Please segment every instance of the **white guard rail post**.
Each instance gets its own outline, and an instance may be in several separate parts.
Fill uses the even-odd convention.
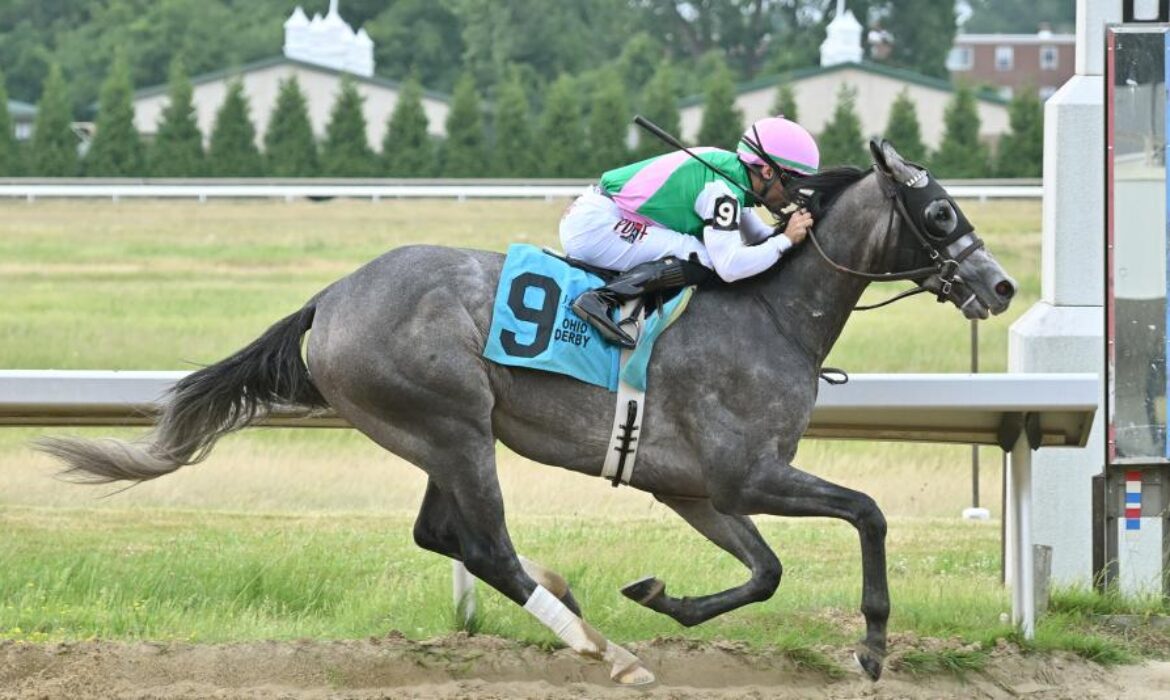
[[[1011,453],[1008,501],[1006,570],[1013,590],[1013,619],[1028,639],[1034,635],[1035,599],[1031,538],[1031,451],[1040,447],[1085,446],[1097,407],[1099,387],[1096,374],[854,374],[846,385],[822,385],[806,436],[811,438],[880,440],[983,445],[997,445]],[[0,426],[129,426],[150,424],[160,396],[185,372],[0,370]],[[332,414],[276,410],[260,423],[265,425],[296,427],[349,427],[346,422]],[[454,572],[454,599],[468,617],[474,612],[473,580],[456,561]]]

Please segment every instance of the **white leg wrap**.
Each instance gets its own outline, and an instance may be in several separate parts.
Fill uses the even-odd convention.
[[[604,639],[598,645],[586,632],[584,622],[570,610],[556,597],[542,586],[538,584],[524,607],[571,648],[580,653],[600,658],[605,649]]]
[[[621,685],[642,685],[654,682],[655,676],[641,664],[638,658],[621,646],[608,641],[564,605],[560,600],[541,585],[537,585],[524,607],[571,648],[582,655],[602,659],[611,664],[610,678]]]

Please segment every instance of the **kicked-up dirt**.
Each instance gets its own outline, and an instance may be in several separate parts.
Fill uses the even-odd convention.
[[[985,669],[960,676],[946,674],[914,675],[894,652],[880,681],[873,684],[851,662],[849,649],[823,651],[847,671],[834,677],[783,654],[753,651],[739,645],[662,640],[628,646],[659,676],[656,684],[641,688],[622,688],[610,683],[605,665],[587,661],[566,650],[549,651],[489,636],[454,635],[425,641],[412,641],[393,635],[358,641],[255,642],[228,644],[94,642],[54,643],[0,642],[0,698],[291,698],[473,698],[477,699],[694,698],[858,698],[932,700],[943,698],[1026,698],[1034,700],[1152,699],[1170,697],[1170,662],[1149,662],[1143,665],[1106,668],[1071,655],[1026,655],[1007,645],[991,651],[991,660]]]

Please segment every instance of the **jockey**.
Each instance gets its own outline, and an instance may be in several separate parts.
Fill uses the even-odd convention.
[[[759,218],[751,207],[762,205],[777,214],[789,204],[784,187],[790,178],[816,173],[820,155],[813,137],[800,125],[779,116],[760,119],[746,130],[735,153],[715,148],[697,148],[691,150],[720,174],[680,150],[605,172],[598,183],[576,199],[563,216],[558,230],[565,253],[576,260],[621,273],[604,287],[581,294],[572,304],[573,311],[596,327],[607,341],[632,349],[636,341],[609,317],[612,309],[645,293],[675,289],[704,280],[712,271],[727,283],[753,276],[773,266],[788,249],[802,241],[813,224],[812,215],[803,208],[791,215],[782,234]]]

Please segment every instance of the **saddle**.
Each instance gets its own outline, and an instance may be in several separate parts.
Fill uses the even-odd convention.
[[[620,272],[604,270],[549,250],[542,251],[571,266],[598,277],[604,284],[592,288],[573,299],[571,307],[574,313],[595,328],[607,342],[622,348],[632,349],[636,347],[639,323],[677,297],[685,288],[697,286],[716,277],[710,269],[702,265],[694,258],[686,260],[671,256],[644,262]]]
[[[547,247],[541,247],[542,252],[559,260],[570,266],[584,271],[601,278],[603,282],[607,283],[611,281],[619,274],[615,271],[606,269],[592,265],[566,255],[554,249]]]

